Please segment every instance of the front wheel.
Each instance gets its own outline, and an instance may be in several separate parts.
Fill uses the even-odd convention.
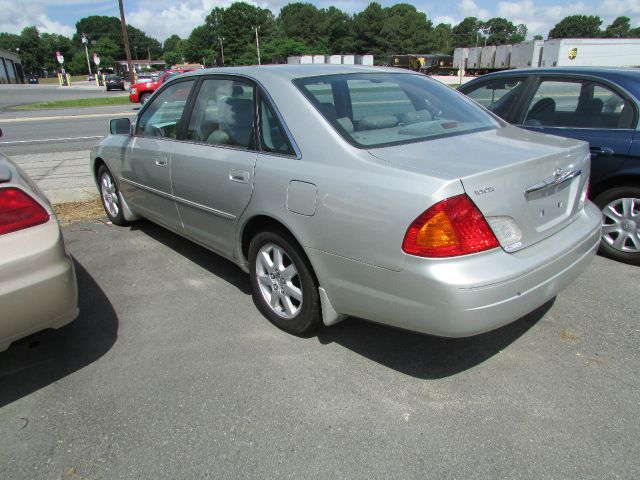
[[[619,261],[636,265],[640,265],[640,187],[632,186],[623,186],[607,190],[596,197],[594,203],[602,210],[602,237],[600,247],[600,254]]]
[[[321,316],[318,288],[311,271],[309,264],[294,240],[284,232],[274,231],[264,231],[256,235],[251,241],[249,248],[249,264],[253,298],[260,311],[275,325],[285,331],[298,335],[307,333],[320,326]]]
[[[151,94],[147,92],[148,93],[143,93],[140,97],[140,102],[143,106],[145,104],[151,95]]]
[[[109,169],[105,165],[101,165],[98,171],[98,176],[101,201],[107,215],[111,222],[116,225],[123,226],[128,223],[123,216],[120,200],[118,188]]]

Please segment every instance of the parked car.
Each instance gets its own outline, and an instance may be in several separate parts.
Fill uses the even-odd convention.
[[[46,328],[59,328],[67,324],[78,316],[77,283],[72,259],[66,251],[58,221],[47,198],[23,170],[0,153],[0,303],[1,307],[0,322],[0,351],[6,350],[13,341]]]
[[[168,70],[161,75],[156,81],[150,80],[152,79],[139,81],[130,86],[130,93],[129,98],[131,103],[139,103],[144,104],[157,88],[167,80],[182,73],[195,70],[194,68],[179,68],[181,69]]]
[[[512,124],[533,131],[584,140],[590,143],[592,166],[590,196],[602,212],[603,231],[600,252],[611,258],[640,266],[640,137],[638,120],[640,111],[640,69],[570,68],[557,67],[516,70],[495,73],[478,78],[462,86],[458,89]]]
[[[125,85],[124,80],[122,77],[115,75],[107,75],[105,78],[106,91],[108,91],[116,89],[120,90],[125,91]]]
[[[118,226],[143,216],[231,260],[249,273],[255,302],[266,317],[281,329],[298,334],[354,316],[415,331],[454,337],[475,335],[514,321],[553,298],[589,265],[600,239],[600,212],[586,199],[590,166],[587,143],[533,133],[508,125],[452,89],[424,75],[399,69],[321,65],[288,65],[201,70],[172,78],[141,108],[132,131],[129,118],[111,120],[111,133],[91,150],[91,166],[108,218]]]

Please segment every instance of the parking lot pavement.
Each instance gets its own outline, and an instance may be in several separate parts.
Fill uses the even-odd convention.
[[[143,478],[349,478],[461,478],[573,479],[637,478],[640,470],[639,369],[640,269],[597,257],[587,271],[552,303],[500,330],[470,339],[452,340],[419,335],[351,319],[304,339],[285,334],[264,320],[251,301],[248,277],[232,264],[156,226],[143,221],[129,228],[112,227],[101,221],[84,221],[64,227],[64,235],[78,272],[81,314],[77,320],[61,330],[41,333],[17,343],[0,355],[0,478],[47,478],[120,479]]]

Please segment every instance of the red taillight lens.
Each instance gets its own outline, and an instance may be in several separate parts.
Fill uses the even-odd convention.
[[[49,215],[45,209],[31,197],[20,189],[9,187],[0,189],[0,235],[5,234],[37,225],[45,223],[49,220]]]
[[[463,255],[491,249],[500,246],[498,241],[482,214],[465,193],[441,201],[431,207],[414,220],[408,229],[403,242],[403,251],[408,254],[425,257],[435,257],[439,258]]]

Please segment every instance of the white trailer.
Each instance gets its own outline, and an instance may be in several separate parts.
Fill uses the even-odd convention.
[[[640,66],[640,39],[624,39],[552,39],[545,41],[540,66],[546,67],[565,66],[628,67]]]
[[[313,55],[313,64],[324,64],[325,62],[325,55]]]
[[[508,69],[510,64],[511,54],[513,45],[499,45],[496,49],[495,59],[494,64],[494,69],[498,70],[503,69]]]
[[[480,70],[480,55],[481,47],[470,47],[467,60],[467,70],[471,71]]]
[[[338,65],[342,63],[342,56],[340,55],[327,55],[329,56],[325,56],[325,63],[328,64]]]
[[[343,55],[342,58],[342,64],[349,65],[354,65],[355,63],[355,56],[353,55]]]
[[[301,57],[299,56],[290,56],[288,57],[287,58],[287,64],[300,64],[301,62]]]
[[[540,56],[545,42],[542,40],[534,40],[530,41],[524,42],[518,44],[514,44],[512,48],[509,68],[521,68],[536,67],[540,66]]]
[[[300,64],[313,64],[313,56],[311,55],[304,55],[300,57]]]
[[[374,59],[373,55],[369,54],[364,54],[366,55],[356,55],[355,58],[355,64],[359,65],[368,66],[373,66],[374,64]]]
[[[469,54],[469,48],[458,47],[454,50],[453,61],[453,65],[455,69],[462,70],[467,70],[467,62]]]
[[[489,46],[485,46],[480,48],[480,69],[485,70],[493,70],[497,47],[494,44]]]

